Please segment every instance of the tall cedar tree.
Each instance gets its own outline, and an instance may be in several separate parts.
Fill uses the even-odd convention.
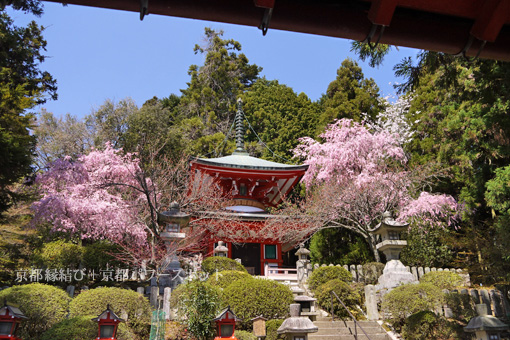
[[[223,31],[215,31],[206,27],[205,32],[205,41],[203,46],[196,45],[194,51],[205,55],[205,60],[202,66],[193,65],[188,69],[191,80],[188,84],[188,88],[183,90],[180,104],[180,108],[185,118],[182,124],[184,138],[191,140],[189,154],[204,155],[211,153],[225,137],[225,133],[232,124],[235,114],[235,102],[244,89],[250,87],[257,78],[261,68],[255,65],[249,64],[248,58],[241,52],[241,44],[233,39],[226,40],[222,39]]]
[[[12,202],[14,196],[10,186],[24,176],[30,173],[34,154],[35,138],[30,132],[33,116],[28,110],[39,104],[44,103],[48,97],[56,100],[56,82],[49,73],[40,70],[38,65],[45,60],[44,54],[46,43],[42,35],[44,28],[32,21],[25,27],[18,27],[14,25],[13,21],[2,9],[0,13],[0,165],[0,213],[4,211]],[[39,15],[43,12],[39,1],[14,1],[12,5],[14,9],[19,9]]]

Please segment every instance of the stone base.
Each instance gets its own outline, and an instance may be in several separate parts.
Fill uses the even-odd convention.
[[[394,288],[401,285],[411,283],[417,283],[414,277],[402,263],[398,260],[391,260],[387,262],[385,267],[383,271],[383,275],[379,277],[376,287],[377,290],[390,289]]]

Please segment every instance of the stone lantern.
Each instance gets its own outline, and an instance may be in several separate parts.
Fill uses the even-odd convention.
[[[233,339],[238,340],[234,335],[236,322],[243,321],[236,317],[234,313],[230,309],[228,306],[227,308],[220,312],[216,318],[212,320],[216,323],[218,336],[214,340],[225,339]]]
[[[109,303],[106,310],[101,313],[98,317],[92,319],[92,321],[98,322],[98,335],[95,340],[117,340],[116,336],[118,325],[119,323],[125,321],[120,318],[110,309]]]
[[[158,214],[158,223],[164,227],[164,232],[162,232],[160,236],[166,244],[168,255],[162,270],[163,276],[160,280],[160,286],[165,287],[170,287],[175,288],[182,280],[181,276],[182,270],[177,255],[175,254],[176,244],[185,238],[185,233],[181,233],[181,228],[185,228],[189,225],[190,215],[182,212],[181,213],[179,205],[176,201],[170,204],[169,210]],[[175,280],[176,277],[181,278],[180,280]]]
[[[383,274],[378,280],[377,290],[384,289],[391,289],[399,285],[416,282],[416,280],[412,274],[399,260],[401,251],[407,244],[407,240],[400,240],[400,233],[409,227],[409,223],[400,223],[394,220],[390,212],[384,212],[382,221],[374,228],[370,230],[371,233],[380,236],[380,242],[376,246],[376,250],[383,252],[386,257],[387,262],[383,271]]]
[[[311,272],[311,264],[309,258],[310,252],[308,249],[304,248],[304,244],[300,244],[299,248],[295,254],[298,258],[296,264],[298,284],[301,286],[307,281],[309,277],[309,273]]]
[[[501,332],[509,329],[509,325],[505,324],[497,318],[488,314],[487,304],[477,304],[476,309],[479,315],[471,319],[466,327],[464,327],[464,331],[472,333],[472,340],[501,340]]]
[[[284,334],[286,340],[308,340],[308,333],[318,332],[318,327],[314,325],[312,321],[307,317],[300,317],[300,304],[290,304],[290,318],[285,319],[281,326],[278,328],[277,333],[280,334]]]
[[[305,295],[300,295],[295,297],[294,296],[294,301],[300,305],[300,316],[304,316],[308,317],[312,321],[316,321],[316,319],[319,314],[319,313],[316,309],[316,299]]]
[[[218,244],[218,245],[213,251],[213,256],[224,257],[228,257],[228,249],[225,245],[223,241],[219,241]]]
[[[19,308],[9,305],[4,300],[4,306],[0,310],[0,339],[4,339],[21,340],[21,338],[17,337],[17,333],[22,320],[27,318],[21,311]]]

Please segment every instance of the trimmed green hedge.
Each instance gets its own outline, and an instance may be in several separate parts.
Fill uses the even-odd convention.
[[[35,283],[16,286],[0,291],[0,302],[7,298],[7,302],[18,304],[20,309],[29,319],[22,322],[20,329],[19,336],[24,339],[39,340],[42,333],[43,333],[54,325],[65,319],[70,300],[66,292],[59,288],[45,284]]]
[[[411,315],[423,311],[429,311],[433,310],[438,306],[443,305],[445,301],[445,295],[442,290],[442,289],[429,283],[421,283],[417,284],[406,284],[395,288],[383,297],[382,306],[383,311],[389,315],[390,315],[390,320],[398,330],[403,325],[406,318]]]
[[[235,314],[240,318],[244,320],[243,324],[246,328],[249,324],[249,320],[261,315],[267,319],[286,318],[289,314],[290,304],[294,302],[293,294],[287,286],[277,282],[260,278],[249,278],[247,279],[241,279],[229,285],[223,290],[221,295],[224,305],[229,305]]]
[[[236,330],[234,334],[235,337],[239,340],[256,340],[258,339],[252,332],[240,330]]]
[[[441,317],[430,311],[422,311],[412,315],[406,319],[404,326],[402,328],[402,335],[407,340],[418,340],[441,339],[457,340],[464,339],[462,328],[463,327],[455,322],[451,322]]]
[[[429,283],[439,288],[451,290],[462,286],[464,281],[460,275],[456,273],[448,271],[436,271],[430,272],[425,274],[424,276],[420,278],[420,283]]]
[[[98,323],[93,321],[91,319],[98,316],[80,316],[69,319],[66,319],[56,324],[42,335],[41,340],[88,340],[95,339],[98,334]],[[124,323],[120,323],[117,332],[117,339],[122,340],[139,340],[131,330],[130,331]]]
[[[111,309],[120,317],[126,319],[126,325],[133,333],[142,338],[149,336],[150,320],[152,311],[148,300],[140,294],[134,291],[126,289],[111,287],[101,287],[82,292],[70,302],[69,308],[71,317],[92,315],[94,317],[105,310],[109,304]]]
[[[92,316],[78,316],[70,319],[66,319],[56,324],[42,335],[41,340],[88,340],[96,338],[98,333],[98,326],[97,322],[92,321]]]
[[[309,288],[313,291],[323,284],[335,279],[339,279],[347,283],[352,283],[352,277],[351,273],[344,268],[339,266],[326,266],[322,267],[313,270],[312,274],[308,281]]]
[[[202,261],[202,270],[212,276],[217,270],[218,272],[226,270],[231,270],[247,272],[247,271],[243,265],[232,259],[224,257],[215,256],[209,257]]]
[[[271,319],[273,320],[268,320],[266,323],[266,336],[265,340],[281,340],[286,338],[283,334],[278,334],[276,330],[280,327],[284,320],[282,319]]]
[[[239,280],[244,279],[252,279],[251,275],[246,272],[240,271],[229,270],[225,270],[220,272],[212,274],[208,279],[207,282],[212,285],[223,289],[227,287],[231,284]]]
[[[356,315],[362,314],[356,306],[360,304],[361,296],[345,282],[338,279],[334,279],[318,287],[315,292],[315,297],[317,298],[317,302],[321,308],[331,313],[331,292],[334,291],[347,307],[352,314]],[[336,298],[333,298],[333,310],[336,316],[348,316],[347,312]]]

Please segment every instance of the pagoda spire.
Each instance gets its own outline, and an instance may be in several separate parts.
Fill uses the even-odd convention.
[[[241,98],[240,97],[237,101],[237,110],[235,118],[235,127],[236,149],[234,153],[235,154],[247,154],[246,149],[245,151],[244,136],[245,132],[243,123],[244,117],[244,113],[242,109],[242,103],[243,103]]]

